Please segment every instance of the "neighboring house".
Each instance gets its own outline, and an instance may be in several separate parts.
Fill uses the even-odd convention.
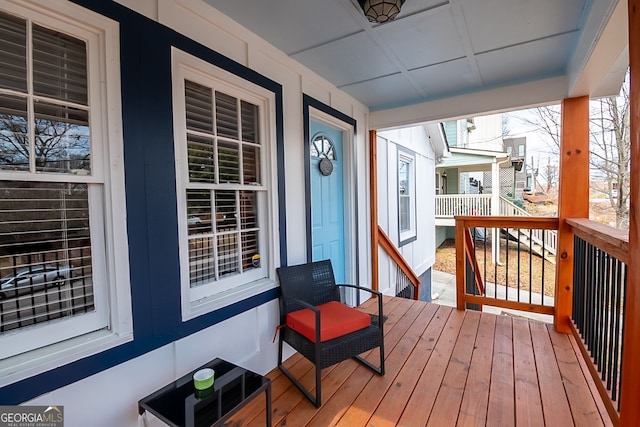
[[[510,173],[511,177],[505,177],[501,182],[501,195],[518,200],[523,200],[523,190],[532,188],[532,178],[530,175],[530,166],[527,161],[527,150],[526,137],[520,137],[516,138],[505,138],[503,141],[504,145],[504,149],[511,157],[513,167]]]
[[[526,138],[502,139],[502,113],[443,123],[443,128],[451,130],[446,134],[448,144],[451,148],[451,156],[436,166],[436,181],[445,184],[439,186],[440,191],[436,197],[436,245],[440,246],[444,241],[455,237],[454,216],[475,215],[529,216],[523,208],[522,198],[528,179],[525,165],[526,153]],[[499,242],[495,233],[492,239],[492,259],[497,262]]]
[[[468,128],[468,148],[472,148],[477,150],[498,151],[504,151],[503,134],[503,113],[473,117],[473,128]]]
[[[513,199],[522,200],[522,194],[524,190],[532,187],[532,177],[526,161],[526,138],[503,138],[503,114],[492,114],[485,116],[449,121],[443,123],[448,145],[453,148],[468,149],[471,155],[480,151],[489,152],[506,152],[511,159],[511,163],[504,163],[500,165],[499,190],[501,196]],[[482,166],[474,171],[472,160],[467,158],[463,162],[466,166],[457,178],[458,188],[454,189],[451,185],[452,181],[451,175],[447,172],[448,184],[448,194],[478,194],[484,192],[489,193],[494,186],[491,171],[485,171],[481,174]],[[443,169],[444,165],[441,165],[439,169]]]
[[[617,198],[618,190],[618,182],[614,181],[610,183],[604,180],[592,180],[590,183],[590,197],[595,199],[604,198],[609,198],[610,193],[612,198]],[[611,188],[608,186],[611,185]]]
[[[431,268],[435,260],[435,204],[436,184],[434,180],[436,163],[440,162],[449,155],[441,126],[436,123],[396,130],[382,131],[377,133],[378,187],[378,223],[395,244],[414,271],[421,279],[420,290],[421,300],[431,301]],[[394,294],[395,271],[389,258],[380,251],[380,290],[389,294]]]
[[[495,183],[503,182],[505,177],[511,176],[512,165],[509,161],[509,155],[503,151],[502,128],[502,113],[484,116],[450,121],[442,123],[446,138],[446,142],[451,149],[451,155],[436,166],[436,180],[441,183],[436,201],[436,242],[437,246],[454,237],[453,216],[471,214],[486,215],[498,212],[499,200],[491,195],[502,194],[494,189]]]
[[[499,178],[502,172],[502,167],[511,163],[507,154],[503,152],[457,148],[450,148],[451,155],[436,166],[436,173],[447,185],[442,187],[443,192],[436,197],[436,246],[440,246],[445,240],[454,238],[454,215],[488,215],[499,212],[499,192],[493,191],[492,182],[500,182]],[[483,176],[483,174],[493,178],[482,183],[469,175]]]
[[[474,126],[473,119],[461,119],[457,120],[452,120],[444,122],[442,124],[443,131],[448,145],[453,148],[464,148],[468,147],[469,141],[469,131],[475,128]]]

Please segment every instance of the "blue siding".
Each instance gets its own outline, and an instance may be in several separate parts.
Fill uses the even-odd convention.
[[[448,121],[443,123],[446,139],[449,147],[457,147],[457,141],[458,137],[457,128],[457,121]]]
[[[457,168],[450,168],[446,169],[447,177],[447,189],[446,194],[459,194],[459,174]]]
[[[84,378],[139,356],[272,300],[278,297],[278,290],[271,290],[187,322],[181,320],[179,267],[173,129],[171,66],[171,47],[175,46],[182,50],[238,75],[273,92],[276,99],[276,133],[277,137],[280,250],[281,264],[287,263],[285,209],[282,92],[281,85],[193,41],[112,1],[102,0],[72,0],[76,3],[119,22],[120,32],[121,76],[127,221],[134,330],[134,341],[44,373],[0,389],[0,402],[5,405],[17,404]]]
[[[436,226],[436,240],[435,244],[437,249],[447,238],[447,227],[441,226]]]
[[[432,268],[429,268],[419,277],[421,282],[420,285],[420,294],[419,299],[422,301],[431,302],[432,276],[431,271],[432,273]]]

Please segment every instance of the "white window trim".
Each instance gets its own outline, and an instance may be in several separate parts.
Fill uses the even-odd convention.
[[[86,34],[95,39],[95,44],[90,47],[90,58],[97,57],[97,67],[93,69],[91,59],[88,71],[90,80],[99,86],[101,97],[100,105],[91,104],[93,118],[91,122],[92,142],[92,174],[98,182],[103,181],[103,212],[104,228],[95,226],[93,234],[104,234],[104,258],[108,264],[103,263],[105,303],[108,297],[109,307],[101,313],[109,319],[108,327],[63,341],[0,360],[0,387],[7,385],[133,340],[133,326],[130,289],[125,190],[120,79],[119,32],[118,23],[67,1],[64,8],[45,0],[11,1],[2,6],[4,10],[72,35]],[[29,330],[11,332],[18,337],[46,341],[51,326],[59,327],[65,320],[51,324],[35,325]],[[58,181],[73,181],[75,177],[68,175],[54,177],[42,173],[33,178],[5,171],[0,175],[0,179],[24,179]],[[98,148],[93,146],[94,141],[103,141],[100,155],[95,155]]]
[[[277,167],[275,123],[275,94],[268,90],[205,61],[172,47],[172,85],[174,113],[174,147],[176,166],[178,231],[179,235],[182,321],[186,321],[250,297],[278,286],[274,276],[279,257],[279,238],[277,231],[278,212],[276,171]],[[260,231],[261,247],[266,248],[266,256],[262,255],[261,262],[265,277],[249,282],[238,283],[237,277],[232,276],[226,279],[192,289],[189,282],[188,235],[185,188],[189,182],[185,156],[186,132],[184,89],[185,79],[209,86],[214,86],[216,90],[251,100],[260,106],[264,119],[260,131],[265,142],[261,149],[262,186],[251,187],[258,190],[259,205],[264,206],[266,215],[260,219]],[[215,287],[222,285],[221,291],[214,291]],[[239,187],[230,184],[228,189],[235,189]],[[221,190],[226,186],[220,185]]]
[[[399,242],[400,245],[412,239],[416,238],[417,234],[416,227],[416,179],[415,170],[416,160],[415,156],[407,152],[399,150],[397,164],[401,161],[409,164],[409,193],[410,203],[409,210],[410,208],[409,217],[410,225],[409,229],[404,231],[400,229],[400,220],[401,214],[400,209],[399,174],[398,177],[398,220]],[[398,168],[398,175],[399,173],[399,166]]]

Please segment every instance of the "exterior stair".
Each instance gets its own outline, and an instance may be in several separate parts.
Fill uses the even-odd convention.
[[[557,250],[557,230],[533,230],[529,233],[527,230],[515,229],[508,229],[509,234],[516,240],[530,248],[531,251],[555,264],[555,257]],[[500,196],[500,215],[505,216],[533,216],[505,198]]]

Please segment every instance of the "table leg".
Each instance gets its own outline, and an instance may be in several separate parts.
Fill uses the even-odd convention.
[[[271,391],[271,382],[269,382],[265,391],[266,395],[266,423],[267,427],[272,427],[272,412]]]

